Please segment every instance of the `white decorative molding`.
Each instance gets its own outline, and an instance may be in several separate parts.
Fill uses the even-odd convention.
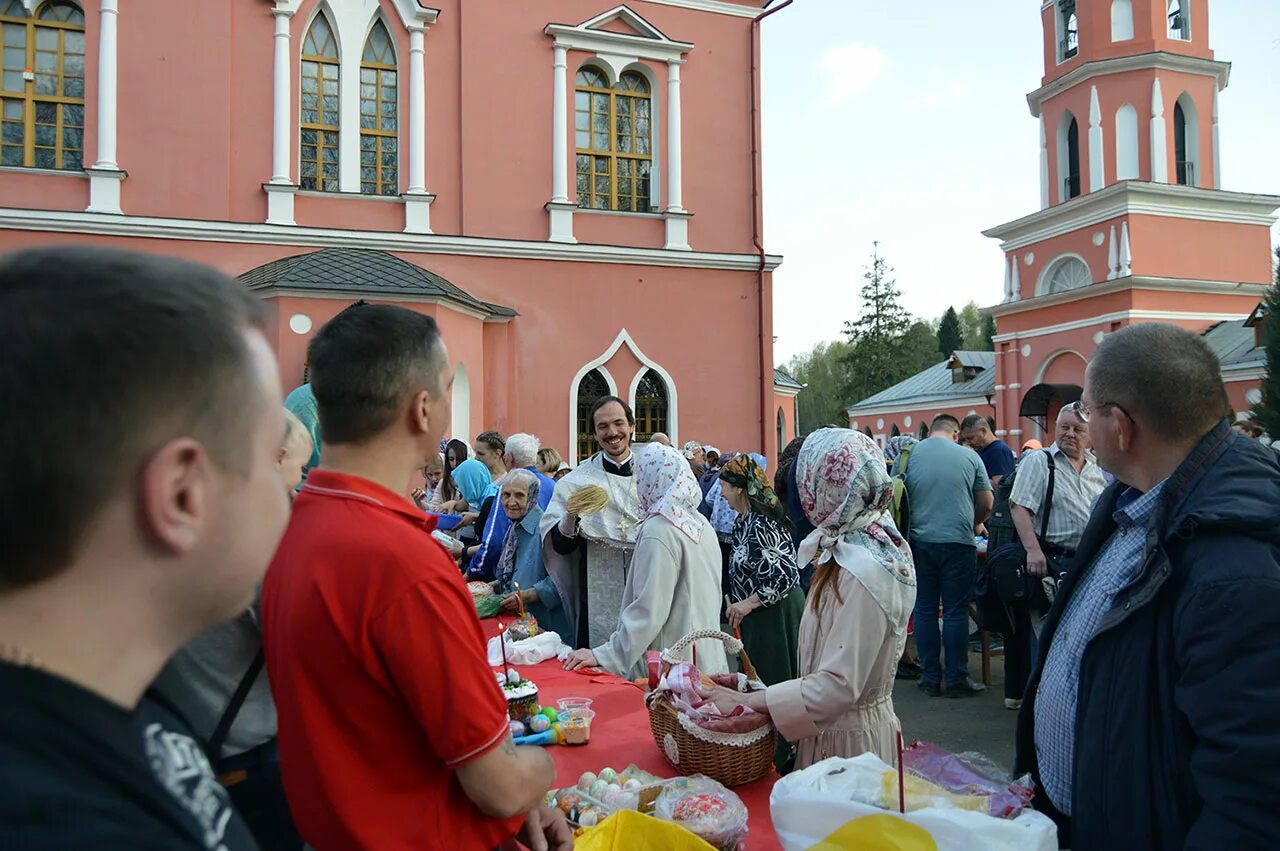
[[[1016,390],[1021,388],[1021,383],[1012,383],[1008,385],[1008,389],[1012,390]],[[1029,350],[1029,346],[1022,347]]]
[[[1163,70],[1196,75],[1212,76],[1216,81],[1218,90],[1225,89],[1229,82],[1231,64],[1179,54],[1154,52],[1092,61],[1081,64],[1062,76],[1027,95],[1027,99],[1033,117],[1039,117],[1044,103],[1055,96],[1080,84],[1098,77],[1107,77],[1131,71],[1148,70]]]
[[[1048,239],[1129,215],[1145,215],[1196,220],[1272,226],[1276,223],[1275,211],[1280,208],[1280,196],[1210,190],[1173,184],[1124,181],[1021,218],[983,231],[984,236],[1002,240],[1001,250],[1010,251],[1031,246]]]
[[[1220,140],[1219,127],[1219,98],[1216,88],[1213,94],[1212,111],[1212,132],[1211,139],[1212,149],[1213,181],[1209,188],[1220,189],[1222,185],[1221,174]]]
[[[1004,282],[1003,287],[1004,297],[1003,301],[1007,303],[1013,300],[1012,279],[1012,270],[1017,268],[1017,259],[1015,255],[1014,259],[1006,259],[1004,266]]]
[[[1011,284],[1013,299],[1014,302],[1021,301],[1021,291],[1020,272],[1015,258],[1012,270],[1012,277]]]
[[[459,362],[455,369],[453,381],[452,398],[452,411],[451,432],[453,437],[461,439],[470,444],[471,437],[470,422],[470,386],[469,375],[464,363]]]
[[[292,185],[291,142],[291,126],[292,62],[290,20],[295,11],[277,5],[274,14],[273,44],[274,48],[273,73],[273,127],[272,172],[269,182],[274,185]]]
[[[1182,321],[1203,321],[1208,322],[1235,321],[1245,318],[1248,314],[1231,314],[1144,310],[1125,310],[1068,322],[993,337],[993,342],[1001,342],[1018,339],[1042,336],[1116,322],[1138,320],[1171,322]]]
[[[1041,210],[1047,209],[1051,204],[1049,166],[1045,120],[1042,114],[1039,118],[1040,150],[1040,186]]]
[[[1083,267],[1083,278],[1069,288],[1057,292],[1063,292],[1076,289],[1083,289],[1093,283],[1093,275],[1092,270],[1087,260],[1079,254],[1072,252],[1065,252],[1056,256],[1044,265],[1037,279],[1034,292],[1036,297],[1048,295],[1052,278],[1070,261],[1074,260]]]
[[[1128,277],[1132,274],[1131,263],[1132,258],[1131,253],[1128,223],[1126,219],[1121,226],[1121,235],[1119,249],[1119,260],[1118,277],[1122,278]]]
[[[1075,355],[1080,358],[1087,364],[1089,359],[1075,349],[1069,348],[1062,348],[1054,351],[1047,355],[1038,368],[1034,384],[1039,384],[1043,382],[1044,377],[1052,363],[1062,355],[1070,354]]]
[[[668,161],[668,200],[667,213],[685,213],[682,203],[682,124],[680,76],[680,70],[683,60],[670,60],[668,64],[668,89],[667,112],[668,143],[667,147]],[[688,247],[686,238],[684,248]]]
[[[1025,265],[1029,267],[1034,264],[1036,256],[1035,252],[1027,252],[1024,257],[1024,261]]]
[[[432,234],[430,219],[430,208],[437,196],[433,193],[409,191],[400,195],[405,207],[405,225],[404,232],[414,234]]]
[[[752,18],[760,14],[760,9],[763,5],[762,0],[753,0],[755,8],[721,0],[645,0],[645,2],[656,4],[739,17]]]
[[[553,178],[551,204],[568,204],[570,200],[568,196],[568,144],[567,73],[567,48],[558,44],[553,47]]]
[[[1262,299],[1269,290],[1269,284],[1163,278],[1146,276],[1132,276],[1096,283],[1086,288],[1037,297],[1018,305],[997,305],[985,308],[984,311],[996,317],[1005,316],[1113,293],[1134,289],[1209,294],[1243,295]]]
[[[1166,122],[1164,116],[1164,104],[1160,80],[1157,76],[1153,83],[1152,92],[1150,131],[1151,179],[1153,183],[1169,183],[1168,164],[1168,143]]]
[[[409,175],[407,193],[412,194],[426,194],[426,156],[425,133],[426,114],[425,93],[425,27],[416,27],[410,30],[409,69]]]
[[[1106,242],[1106,235],[1101,231],[1097,231],[1092,234],[1091,241],[1095,247],[1100,247]]]
[[[662,62],[679,61],[695,46],[691,43],[672,40],[641,16],[622,4],[578,25],[548,24],[543,33],[553,37],[555,46],[596,54],[614,66],[615,77],[625,65],[640,58]],[[635,30],[636,34],[621,33],[600,28],[616,20]]]
[[[1111,39],[1112,43],[1127,41],[1134,38],[1134,24],[1132,0],[1112,0],[1111,9]]]
[[[1101,112],[1097,87],[1091,86],[1089,120],[1090,124],[1089,133],[1089,192],[1095,192],[1101,190],[1106,185],[1105,168],[1105,151]]]
[[[1113,224],[1110,229],[1108,253],[1108,268],[1107,281],[1113,280],[1118,277],[1118,253],[1117,234],[1115,225]]]
[[[625,342],[642,365],[631,381],[627,398],[634,411],[636,404],[638,386],[644,375],[650,369],[657,373],[667,386],[668,419],[668,436],[674,446],[679,446],[677,410],[677,393],[675,381],[666,369],[643,354],[624,329],[619,335],[626,335]]]
[[[99,19],[99,35],[96,160],[92,167],[86,169],[90,179],[88,212],[96,213],[121,214],[121,184],[127,175],[121,170],[117,160],[118,53],[118,0],[101,0]]]
[[[267,195],[268,209],[266,220],[266,224],[272,226],[295,226],[295,209],[294,200],[299,190],[298,185],[265,183],[263,188]]]
[[[1115,114],[1115,157],[1117,181],[1124,180],[1135,180],[1140,178],[1138,116],[1136,109],[1128,102],[1118,108]]]
[[[304,247],[340,247],[369,248],[400,252],[652,266],[657,267],[714,269],[730,271],[758,271],[760,258],[755,254],[704,252],[670,252],[659,249],[587,244],[562,245],[541,241],[416,234],[233,222],[8,208],[0,208],[0,230],[49,232]],[[765,271],[772,271],[782,264],[782,256],[766,255]],[[296,191],[295,187],[271,187],[267,184],[269,200],[273,191]]]
[[[925,397],[908,397],[890,404],[879,404],[869,408],[862,408],[857,405],[849,406],[845,411],[847,417],[893,416],[907,410],[927,412],[933,410],[935,417],[939,412],[938,406],[948,409],[976,406],[988,406],[992,404],[985,395],[980,395],[943,399],[932,395]],[[854,430],[859,427],[855,423]],[[933,418],[926,415],[926,419]]]

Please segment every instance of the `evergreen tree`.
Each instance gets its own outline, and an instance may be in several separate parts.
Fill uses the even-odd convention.
[[[982,351],[995,351],[994,341],[993,339],[996,333],[996,325],[995,318],[989,314],[984,315],[982,338],[983,346]]]
[[[900,304],[901,293],[891,275],[892,269],[879,254],[877,241],[873,246],[872,265],[866,269],[861,293],[862,309],[858,319],[845,322],[844,332],[854,350],[846,361],[849,369],[851,390],[851,398],[856,400],[884,389],[910,375],[905,369],[901,357],[903,348],[901,338],[911,326],[911,316]]]
[[[941,318],[937,333],[937,340],[938,350],[942,357],[950,357],[953,352],[963,347],[963,334],[960,324],[960,320],[953,306],[948,308]]]
[[[807,388],[798,397],[798,433],[803,434],[831,424],[847,424],[847,418],[843,410],[856,399],[847,396],[846,363],[851,348],[845,341],[820,342],[810,351],[793,357],[785,370]]]
[[[1252,409],[1253,414],[1266,433],[1276,440],[1280,440],[1280,248],[1276,248],[1277,267],[1275,274],[1276,283],[1271,287],[1264,302],[1265,315],[1263,330],[1263,343],[1266,360],[1266,372],[1261,384],[1262,399]]]

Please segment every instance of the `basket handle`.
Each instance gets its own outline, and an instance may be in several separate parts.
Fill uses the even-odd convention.
[[[742,652],[743,646],[739,640],[730,635],[715,629],[699,629],[686,635],[670,648],[663,651],[662,660],[668,663],[680,662],[679,654],[689,647],[697,640],[710,639],[718,639],[724,644],[727,651],[736,655]]]

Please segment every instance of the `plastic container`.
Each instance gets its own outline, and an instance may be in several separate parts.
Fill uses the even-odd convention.
[[[591,699],[579,697],[564,697],[557,700],[557,707],[560,713],[566,712],[576,708],[579,709],[589,710],[593,702]]]
[[[584,745],[589,742],[591,723],[596,714],[593,710],[587,709],[572,708],[563,710],[560,715],[559,728],[566,745]]]

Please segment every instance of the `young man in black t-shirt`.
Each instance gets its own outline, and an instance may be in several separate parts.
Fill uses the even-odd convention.
[[[0,572],[0,846],[25,848],[194,849],[237,851],[256,847],[184,721],[142,696],[168,657],[187,640],[245,609],[283,530],[289,510],[275,465],[284,428],[276,362],[263,332],[263,308],[233,281],[210,269],[176,260],[91,248],[35,249],[0,258],[0,395],[6,410],[0,421],[0,511],[6,525]]]

